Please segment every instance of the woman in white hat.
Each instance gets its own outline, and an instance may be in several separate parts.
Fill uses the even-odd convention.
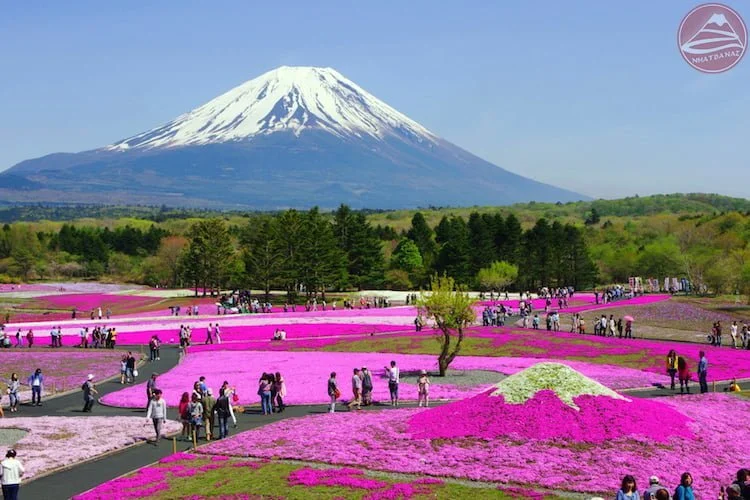
[[[93,374],[88,374],[87,379],[82,386],[83,395],[84,397],[84,403],[83,412],[91,412],[93,405],[95,401],[94,394],[98,394],[98,393],[93,382],[94,376]]]

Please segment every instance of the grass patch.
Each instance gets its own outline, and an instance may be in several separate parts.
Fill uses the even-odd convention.
[[[380,493],[411,490],[414,494],[409,498],[420,499],[444,499],[465,498],[501,500],[526,497],[532,490],[516,491],[512,489],[504,491],[490,483],[446,482],[409,475],[391,474],[367,471],[355,476],[367,483],[378,482],[374,485],[357,484],[358,480],[350,482],[335,481],[331,484],[295,484],[289,477],[299,471],[312,469],[333,472],[329,477],[346,479],[347,474],[338,468],[274,461],[251,461],[233,458],[226,460],[221,457],[199,458],[180,460],[145,468],[121,479],[102,485],[92,492],[100,498],[110,492],[136,495],[148,488],[148,497],[158,499],[187,498],[230,498],[234,495],[253,498],[282,498],[296,500],[341,498],[359,500]],[[552,495],[539,494],[538,498],[553,500],[560,497]]]

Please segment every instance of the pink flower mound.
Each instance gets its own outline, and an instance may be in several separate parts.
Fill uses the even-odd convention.
[[[579,396],[573,400],[580,410],[567,406],[552,390],[542,390],[524,404],[507,404],[502,396],[491,396],[489,391],[469,399],[452,403],[416,414],[409,419],[409,431],[415,439],[448,439],[469,437],[491,439],[503,436],[541,440],[562,440],[597,444],[610,440],[627,437],[664,443],[674,436],[690,439],[694,433],[687,427],[690,419],[672,408],[657,401],[640,399],[630,402],[605,396]],[[662,422],[669,422],[670,426],[664,426]],[[659,419],[653,419],[654,415],[659,415]]]

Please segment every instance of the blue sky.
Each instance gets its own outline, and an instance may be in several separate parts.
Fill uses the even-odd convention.
[[[93,149],[156,126],[265,71],[281,65],[330,66],[444,138],[508,170],[595,197],[614,198],[635,194],[698,191],[747,197],[750,117],[750,55],[728,72],[713,75],[697,72],[683,61],[677,48],[676,31],[683,16],[699,2],[603,1],[467,2],[328,2],[286,1],[281,8],[268,3],[239,1],[81,2],[1,2],[0,14],[0,171],[22,160],[54,152]],[[750,22],[750,3],[725,1]]]

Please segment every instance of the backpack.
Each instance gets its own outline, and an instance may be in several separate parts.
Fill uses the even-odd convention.
[[[81,390],[85,392],[87,389],[87,382],[84,382],[81,387]]]

